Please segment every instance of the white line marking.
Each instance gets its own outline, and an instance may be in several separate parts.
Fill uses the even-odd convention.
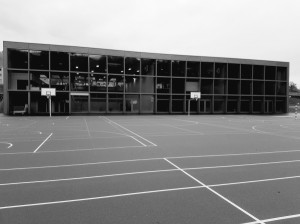
[[[262,224],[264,224],[265,223],[259,220],[259,219],[242,208],[236,204],[225,197],[214,190],[210,187],[206,185],[202,182],[185,171],[167,159],[165,157],[164,160],[168,162],[168,163],[172,165],[185,174],[198,183],[202,186],[203,186],[208,190],[215,194],[227,202],[253,219],[257,221]]]
[[[86,119],[84,117],[84,119],[88,133],[89,137],[91,138],[90,130],[89,129]]]
[[[155,173],[165,172],[178,171],[178,169],[166,169],[164,170],[157,170],[147,171],[133,172],[127,173],[111,174],[94,176],[78,177],[71,178],[53,179],[43,180],[33,181],[19,182],[5,183],[1,183],[0,186],[18,185],[27,184],[43,183],[54,182],[71,181],[76,180],[93,179],[109,177],[121,176],[132,175],[140,174]]]
[[[146,145],[134,137],[129,135],[127,136],[132,138],[141,144],[145,147],[147,147],[147,145]]]
[[[78,149],[74,149],[58,150],[54,150],[40,151],[39,154],[46,153],[54,153],[71,152],[89,151],[97,151],[111,149],[117,149],[130,148],[145,147],[143,146],[137,145],[139,146],[128,146],[112,147],[96,148]],[[14,155],[31,154],[35,152],[33,152],[18,152],[14,153],[0,153],[0,156],[10,155]],[[150,147],[154,147],[152,146],[147,146]]]
[[[32,167],[28,167],[1,169],[0,170],[12,170],[17,169],[15,170],[22,169],[37,169],[50,168],[63,167],[78,166],[91,165],[100,164],[121,163],[129,162],[142,161],[158,160],[166,158],[169,159],[174,159],[193,158],[197,158],[216,157],[237,156],[257,155],[266,154],[276,154],[287,153],[300,152],[300,150],[290,150],[288,151],[282,151],[264,152],[252,153],[232,154],[223,154],[209,155],[191,156],[171,157],[158,157],[142,159],[123,160],[109,161],[98,162],[92,163],[72,164],[58,165],[52,166]],[[32,154],[32,152],[25,152],[21,153],[0,153],[0,155],[3,154],[5,155],[10,154]],[[141,146],[127,146],[130,147],[143,147]],[[41,151],[39,154],[44,152],[45,153],[49,152],[47,151]],[[50,151],[53,152],[58,152],[56,151]],[[93,149],[96,150],[98,149]]]
[[[85,201],[96,200],[110,198],[120,197],[137,195],[154,193],[165,192],[175,191],[192,189],[196,189],[203,188],[203,186],[195,186],[191,187],[175,188],[174,188],[159,190],[147,191],[141,192],[129,193],[114,195],[103,196],[97,197],[85,198],[69,200],[60,201],[56,201],[39,203],[30,204],[14,205],[10,206],[0,207],[0,210],[7,209],[25,207],[31,207],[35,206],[48,205],[66,203],[76,202]]]
[[[13,144],[8,142],[0,142],[0,144],[7,144],[9,146],[7,148],[9,149],[10,148],[14,145]]]
[[[283,220],[289,219],[296,218],[300,217],[300,214],[296,214],[294,215],[284,216],[273,218],[262,220],[262,221],[266,222],[270,222],[274,221]],[[249,222],[247,223],[243,223],[246,224],[257,224],[257,222]]]
[[[112,123],[113,123],[118,126],[129,132],[142,139],[150,143],[151,145],[156,146],[157,146],[157,145],[150,141],[146,139],[132,131],[113,121],[105,117],[103,117],[103,118]]]
[[[66,119],[69,119],[69,116],[67,116]]]
[[[39,145],[33,153],[36,153],[43,144],[51,137],[53,133],[52,133]]]

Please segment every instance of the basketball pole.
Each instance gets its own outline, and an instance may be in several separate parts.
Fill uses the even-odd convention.
[[[51,106],[52,103],[51,102],[51,94],[48,99],[49,99],[49,112],[51,118],[52,109]]]
[[[190,116],[190,99],[188,99],[188,116]]]

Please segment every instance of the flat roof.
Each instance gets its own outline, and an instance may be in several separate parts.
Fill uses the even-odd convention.
[[[202,56],[184,55],[158,53],[139,52],[133,51],[116,50],[99,48],[81,47],[75,46],[57,45],[49,44],[29,43],[21,42],[3,41],[3,48],[27,49],[36,50],[56,51],[67,52],[79,53],[90,54],[95,54],[117,56],[131,57],[144,58],[154,59],[171,60],[194,61],[213,62],[227,63],[248,64],[263,65],[276,66],[280,66],[289,67],[289,62],[264,60],[248,59],[235,58],[217,57]]]

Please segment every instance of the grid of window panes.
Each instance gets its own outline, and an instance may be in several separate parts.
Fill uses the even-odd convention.
[[[56,88],[57,94],[52,100],[52,113],[150,113],[168,113],[183,114],[188,112],[188,101],[190,100],[190,113],[284,113],[287,109],[287,86],[288,72],[287,67],[259,65],[199,61],[169,60],[90,54],[50,51],[8,49],[8,76],[9,104],[16,106],[29,105],[31,114],[48,113],[49,111],[47,99],[40,95],[41,88]],[[201,92],[201,98],[197,101],[190,99],[190,92]]]

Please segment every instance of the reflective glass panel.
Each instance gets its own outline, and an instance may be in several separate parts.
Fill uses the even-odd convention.
[[[56,70],[69,71],[69,53],[63,52],[51,52],[50,54],[51,70]]]
[[[132,74],[139,75],[140,73],[140,60],[139,58],[135,58],[127,57],[129,58],[125,58],[125,74]]]
[[[37,51],[31,50],[29,54],[30,56],[30,68],[33,69],[48,70],[49,68],[49,52],[47,51]]]
[[[61,91],[68,91],[69,89],[69,73],[57,72],[51,72],[51,76],[50,80],[51,84],[51,88],[56,88],[56,90]]]
[[[91,55],[89,56],[90,64],[90,72],[93,73],[105,73],[107,72],[106,61],[106,56],[100,55]]]
[[[123,57],[115,56],[108,56],[108,71],[109,73],[122,74],[124,73],[124,59]]]
[[[22,50],[12,49],[8,49],[8,68],[14,68],[23,69],[27,69],[28,67],[28,50]]]
[[[87,72],[88,70],[88,56],[84,54],[73,53],[70,55],[71,63],[71,70],[74,71],[78,71]]]
[[[88,74],[80,73],[71,73],[71,90],[74,91],[88,91],[89,82],[88,79]]]

